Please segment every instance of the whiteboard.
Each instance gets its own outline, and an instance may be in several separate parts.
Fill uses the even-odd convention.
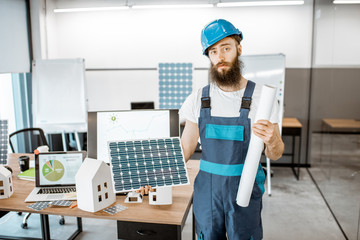
[[[87,113],[85,87],[85,68],[84,59],[56,59],[54,60],[34,60],[32,64],[33,70],[33,112],[34,126],[42,128],[47,133],[74,132],[87,132]]]
[[[244,64],[243,74],[245,78],[253,81],[257,83],[269,85],[276,87],[277,89],[276,97],[279,103],[279,110],[278,121],[280,133],[282,129],[282,123],[284,108],[284,103],[285,69],[285,54],[269,54],[267,55],[250,55],[242,56],[241,58]]]

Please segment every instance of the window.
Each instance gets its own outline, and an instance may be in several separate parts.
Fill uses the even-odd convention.
[[[0,74],[0,120],[1,122],[0,139],[2,139],[6,142],[4,143],[6,147],[0,149],[0,164],[7,164],[6,154],[10,151],[10,147],[8,143],[8,135],[16,130],[15,123],[15,117],[14,108],[12,79],[11,74]]]
[[[31,110],[32,98],[31,77],[31,73],[20,73],[16,74],[4,73],[0,75],[0,121],[2,126],[4,125],[7,129],[5,138],[8,139],[8,135],[13,132],[20,129],[30,127],[32,126]],[[6,143],[7,147],[5,156],[10,150],[10,146]],[[5,164],[4,159],[0,157],[0,164]],[[4,131],[0,131],[0,135],[4,135]]]

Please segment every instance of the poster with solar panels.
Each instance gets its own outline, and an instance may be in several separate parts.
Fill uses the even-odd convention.
[[[108,146],[113,179],[114,183],[115,193],[134,191],[145,185],[149,185],[153,187],[172,186],[185,185],[189,184],[189,179],[181,146],[179,137],[143,140],[111,141],[108,142]]]
[[[8,141],[8,120],[0,120],[0,164],[2,164],[6,165],[7,163],[7,159]]]
[[[159,77],[159,103],[160,109],[179,109],[187,97],[192,91],[192,85],[193,67],[192,63],[159,63],[158,69]]]

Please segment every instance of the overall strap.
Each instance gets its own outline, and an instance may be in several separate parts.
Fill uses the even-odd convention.
[[[242,99],[240,111],[240,117],[243,118],[248,118],[248,115],[249,113],[252,100],[252,97],[255,86],[255,83],[249,80],[248,80],[246,88],[243,96]]]
[[[201,104],[200,118],[203,114],[203,116],[208,115],[206,116],[210,116],[211,103],[209,94],[210,90],[210,85],[206,85],[208,86],[203,87],[202,91]]]

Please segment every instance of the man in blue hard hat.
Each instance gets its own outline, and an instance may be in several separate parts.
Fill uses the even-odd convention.
[[[280,158],[284,150],[284,146],[279,131],[277,115],[278,107],[275,101],[270,121],[260,120],[254,123],[254,119],[261,93],[261,86],[243,77],[241,73],[242,63],[239,58],[242,52],[241,42],[243,38],[242,33],[229,22],[219,18],[205,26],[201,34],[201,40],[204,54],[210,59],[211,65],[209,72],[210,84],[196,92],[192,93],[186,100],[180,110],[181,119],[187,119],[181,139],[184,154],[186,161],[193,154],[200,136],[202,151],[202,158],[200,164],[200,170],[195,180],[193,206],[196,222],[196,231],[198,239],[209,240],[233,239],[246,240],[259,240],[263,238],[261,217],[262,199],[264,188],[265,175],[260,165],[259,166],[250,202],[248,207],[241,207],[236,204],[236,197],[243,166],[249,145],[251,131],[265,142],[265,153],[268,158],[275,160]]]

